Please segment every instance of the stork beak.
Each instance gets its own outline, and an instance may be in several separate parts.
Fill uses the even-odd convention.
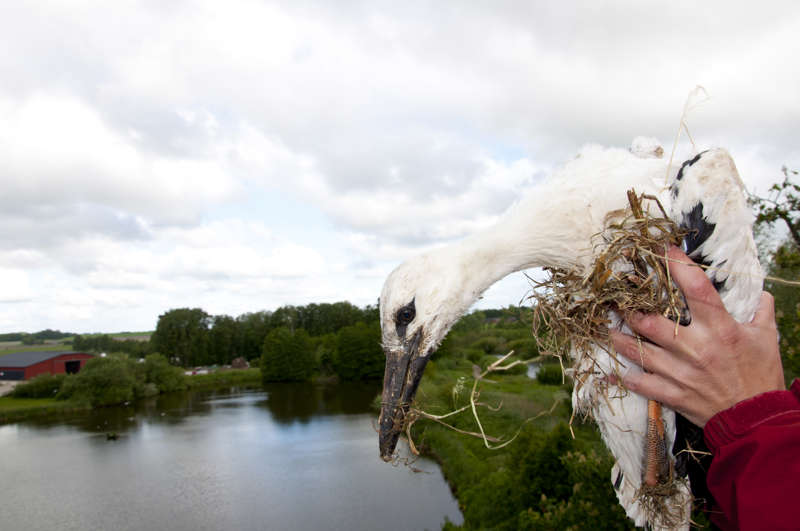
[[[421,356],[419,350],[423,331],[419,330],[406,343],[404,349],[397,351],[386,351],[386,362],[382,398],[381,413],[379,419],[379,445],[381,459],[390,462],[400,435],[405,429],[405,421],[410,405],[414,398],[426,364],[428,360],[428,356]]]

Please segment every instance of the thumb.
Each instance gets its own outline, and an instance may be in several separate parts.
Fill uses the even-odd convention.
[[[760,300],[751,324],[765,326],[763,325],[775,326],[774,298],[769,292],[763,291]]]

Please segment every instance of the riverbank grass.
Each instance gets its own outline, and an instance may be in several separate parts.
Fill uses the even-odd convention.
[[[74,401],[57,400],[54,398],[17,398],[8,396],[0,397],[0,424],[22,420],[33,417],[44,416],[54,414],[59,414],[68,413],[90,409],[89,405],[85,403]]]
[[[484,440],[458,432],[432,420],[421,418],[414,423],[411,430],[413,442],[422,453],[437,459],[458,501],[465,519],[464,529],[544,529],[585,528],[587,522],[593,522],[603,529],[632,529],[618,503],[609,480],[612,461],[594,425],[574,420],[570,429],[571,408],[567,386],[542,384],[522,374],[491,374],[480,382],[475,402],[486,405],[477,407],[480,423],[487,435],[497,439],[487,443],[494,447],[517,436],[508,446],[492,451]],[[439,367],[434,360],[427,370],[418,393],[416,406],[428,414],[441,415],[468,405],[475,370],[467,360],[444,360]],[[480,428],[471,410],[467,410],[443,420],[462,432],[479,432]],[[447,529],[457,528],[448,522]]]

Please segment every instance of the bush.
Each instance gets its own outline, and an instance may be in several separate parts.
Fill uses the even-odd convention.
[[[143,365],[145,376],[145,381],[149,384],[154,384],[158,392],[162,393],[183,390],[187,388],[186,380],[182,370],[180,368],[170,365],[168,361],[165,357],[158,354],[151,354],[146,357]],[[152,390],[148,391],[152,394]]]
[[[608,471],[612,464],[610,456],[601,457],[592,451],[587,454],[571,452],[561,456],[559,460],[567,473],[567,482],[573,486],[571,495],[566,499],[542,496],[538,509],[530,508],[519,513],[516,529],[530,531],[548,531],[552,529],[597,529],[602,522],[602,529],[612,529],[625,530],[633,527],[625,515],[608,480]]]
[[[499,354],[499,348],[505,343],[501,339],[493,336],[484,336],[479,339],[472,344],[471,348],[482,350],[485,354]]]
[[[472,348],[467,348],[463,350],[463,353],[468,360],[476,364],[480,362],[484,358],[485,354],[483,350]]]
[[[337,334],[337,341],[334,359],[334,369],[342,380],[355,380],[378,379],[384,375],[385,359],[381,346],[381,335],[379,326],[375,324],[369,326],[363,323],[357,323],[356,325],[345,327],[339,330]]]
[[[560,365],[550,364],[545,364],[540,366],[540,368],[536,378],[539,383],[547,385],[561,385],[563,381],[562,371]]]
[[[528,364],[521,363],[504,372],[507,374],[516,375],[522,375],[527,374],[528,368]],[[510,361],[514,361],[514,358],[511,358]]]
[[[17,385],[11,393],[11,396],[18,398],[53,398],[59,391],[66,376],[65,374],[60,374],[52,375],[47,373],[35,377],[27,382]]]
[[[314,364],[313,353],[309,336],[305,330],[301,329],[290,331],[286,326],[272,330],[266,337],[264,341],[260,366],[263,382],[290,381],[304,381],[310,379]]]
[[[508,342],[507,347],[508,350],[514,350],[516,355],[521,359],[529,359],[538,356],[538,350],[535,342],[531,337],[526,339],[516,339]]]
[[[131,400],[144,394],[144,370],[137,367],[137,363],[124,356],[111,356],[102,358],[94,358],[88,361],[78,374],[66,377],[56,398],[63,399],[73,399],[87,402],[94,406],[99,406],[116,404]]]

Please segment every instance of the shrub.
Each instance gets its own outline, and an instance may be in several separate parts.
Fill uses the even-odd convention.
[[[572,485],[572,494],[566,499],[543,496],[537,509],[531,507],[519,514],[516,528],[520,530],[533,531],[557,529],[577,529],[598,528],[601,522],[603,528],[624,530],[632,527],[623,510],[617,502],[615,494],[608,479],[608,472],[612,464],[610,456],[598,456],[593,450],[588,453],[569,452],[559,458],[567,473],[567,482]]]
[[[539,383],[547,385],[561,385],[563,380],[562,371],[560,365],[550,364],[545,364],[540,366],[540,368],[536,378]]]
[[[528,369],[528,365],[521,363],[504,372],[507,374],[516,375],[520,375],[527,374]],[[514,361],[513,357],[510,361]]]
[[[180,368],[170,365],[168,361],[165,357],[158,354],[151,354],[146,357],[143,366],[144,366],[145,380],[148,384],[154,384],[158,392],[162,393],[181,390],[185,390],[187,386],[183,372]],[[148,392],[152,393],[152,389]]]
[[[517,356],[522,359],[529,359],[538,355],[538,350],[535,342],[531,337],[526,339],[516,339],[508,342],[507,347],[508,350],[514,350]]]
[[[463,353],[467,359],[473,363],[479,363],[481,359],[483,359],[486,353],[482,350],[473,348],[467,348],[463,350]]]
[[[18,398],[53,398],[59,391],[66,376],[65,374],[59,374],[53,375],[46,373],[35,377],[27,382],[17,385],[11,393],[11,396]]]
[[[488,354],[497,354],[501,352],[497,352],[504,343],[501,339],[493,336],[484,336],[479,339],[470,346],[475,349],[479,349]]]
[[[88,361],[78,374],[70,376],[65,379],[57,396],[60,399],[74,399],[88,402],[93,406],[100,406],[121,403],[142,395],[144,391],[144,371],[137,367],[137,363],[124,356],[110,356],[102,358],[94,358]]]

